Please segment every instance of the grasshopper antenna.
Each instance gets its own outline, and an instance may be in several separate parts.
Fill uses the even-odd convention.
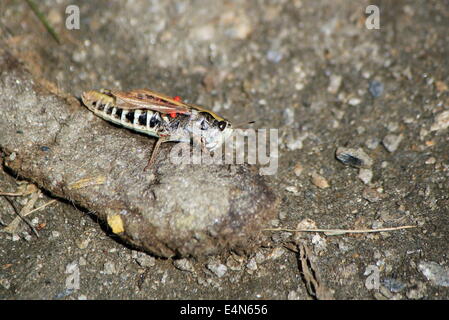
[[[254,123],[256,122],[254,121],[250,121],[248,122],[244,122],[238,123],[234,126],[237,128],[243,125],[255,124]]]

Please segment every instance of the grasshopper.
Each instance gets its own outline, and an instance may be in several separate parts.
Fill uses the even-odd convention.
[[[211,152],[221,146],[226,139],[232,134],[232,126],[230,122],[213,112],[199,106],[182,102],[178,96],[173,98],[145,89],[138,89],[126,92],[104,89],[97,91],[87,91],[82,94],[82,100],[85,106],[95,114],[103,119],[122,126],[148,135],[157,138],[153,151],[144,171],[151,167],[155,161],[161,144],[168,141],[181,142],[192,142],[200,146],[202,150]]]

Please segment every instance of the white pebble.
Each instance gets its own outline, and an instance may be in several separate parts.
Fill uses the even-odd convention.
[[[371,169],[367,169],[361,168],[359,171],[359,173],[358,178],[361,179],[364,184],[369,184],[371,181],[373,176],[373,172]]]
[[[216,276],[221,277],[222,277],[226,274],[227,270],[227,268],[224,264],[218,263],[209,263],[207,266],[208,269],[213,272]]]
[[[394,152],[398,149],[399,145],[403,138],[403,135],[401,134],[399,135],[390,134],[386,135],[382,141],[382,143],[387,150],[392,153],[393,152]]]
[[[445,111],[439,114],[435,117],[435,121],[433,125],[431,126],[430,130],[432,131],[436,131],[443,130],[449,127],[449,110],[447,111]]]

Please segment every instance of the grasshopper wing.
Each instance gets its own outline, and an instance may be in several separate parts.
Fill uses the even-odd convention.
[[[111,91],[111,94],[116,97],[116,103],[118,107],[125,109],[147,109],[166,114],[191,114],[191,107],[181,102],[164,95],[145,89],[137,89],[127,92],[115,91]]]

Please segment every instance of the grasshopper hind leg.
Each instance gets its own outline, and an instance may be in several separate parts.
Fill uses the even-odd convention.
[[[146,166],[145,165],[144,171],[146,171],[153,166],[159,152],[160,146],[163,143],[168,141],[168,139],[163,137],[159,138],[158,138],[153,149],[151,156]]]

